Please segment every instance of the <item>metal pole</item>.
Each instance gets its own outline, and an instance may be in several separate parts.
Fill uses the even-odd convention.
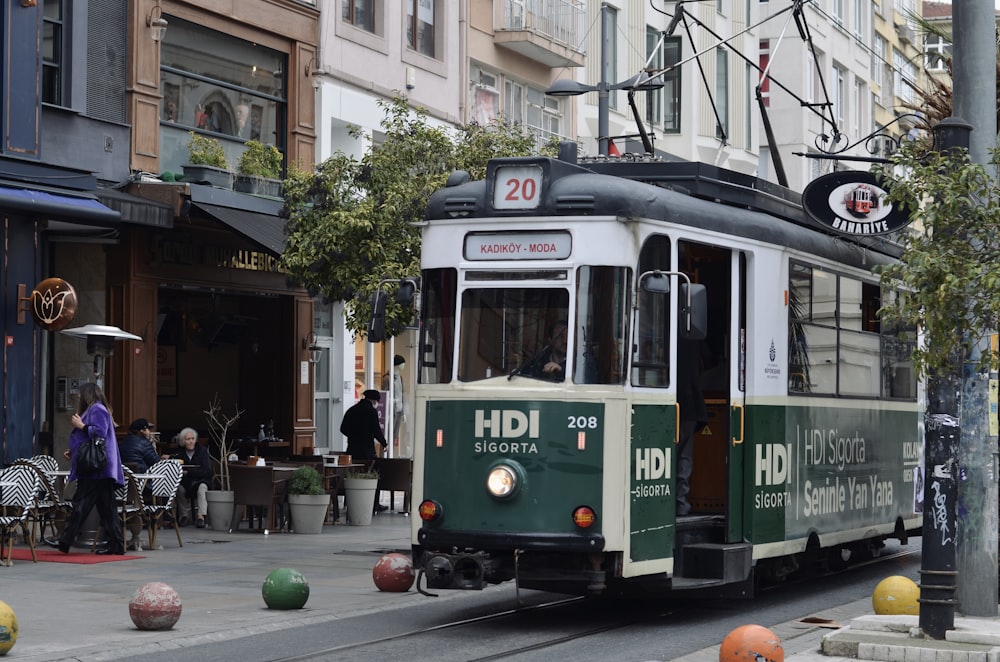
[[[972,363],[980,354],[991,351],[987,339],[983,339],[974,350],[964,368],[961,399],[961,443],[957,450],[958,467],[957,484],[958,511],[961,515],[957,531],[957,597],[961,612],[966,616],[995,617],[997,613],[997,591],[989,587],[996,587],[998,578],[998,495],[996,470],[996,438],[989,437],[989,374],[977,371]],[[953,115],[968,120],[971,127],[965,133],[964,146],[968,147],[970,160],[990,170],[990,149],[994,146],[997,132],[996,113],[996,54],[994,5],[990,0],[967,0],[953,3]]]
[[[925,420],[924,485],[922,543],[919,626],[928,637],[944,640],[946,631],[954,629],[955,593],[957,577],[956,560],[957,525],[956,516],[958,467],[957,456],[962,431],[959,407],[962,384],[960,370],[965,357],[956,357],[952,367],[935,372],[928,380]],[[935,143],[941,151],[967,148],[971,126],[956,118],[948,118],[934,127]],[[955,333],[961,334],[964,330],[956,328]]]
[[[600,155],[607,156],[609,152],[609,122],[610,104],[609,95],[610,61],[609,46],[610,20],[611,14],[607,3],[601,3],[601,55],[600,78],[598,85],[599,102],[598,109],[598,131],[599,151]]]

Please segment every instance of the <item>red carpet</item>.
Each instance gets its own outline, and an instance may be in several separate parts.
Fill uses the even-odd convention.
[[[72,549],[69,554],[64,554],[56,550],[35,548],[38,562],[49,562],[83,564],[90,564],[138,559],[145,558],[144,556],[130,555],[98,555],[86,550]],[[14,548],[11,557],[12,561],[26,561],[31,562],[32,558],[30,550],[26,548]]]

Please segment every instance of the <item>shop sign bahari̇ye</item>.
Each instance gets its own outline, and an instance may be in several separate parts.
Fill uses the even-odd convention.
[[[843,171],[817,177],[805,189],[802,196],[803,207],[813,219],[840,234],[851,236],[880,235],[897,231],[911,223],[908,210],[895,206],[889,201],[887,192],[880,187],[871,173],[862,171]]]

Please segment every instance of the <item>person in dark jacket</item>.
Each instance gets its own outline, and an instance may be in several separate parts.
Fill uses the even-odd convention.
[[[383,450],[389,445],[382,431],[376,407],[381,398],[379,391],[370,389],[364,391],[361,400],[345,412],[340,428],[341,433],[348,438],[346,451],[354,461],[371,465],[377,456],[374,444],[377,439]]]
[[[192,427],[182,429],[178,436],[181,448],[172,457],[183,461],[183,476],[181,481],[178,505],[180,516],[179,523],[182,527],[189,521],[192,513],[192,501],[195,505],[194,510],[197,528],[204,528],[207,509],[207,500],[206,493],[213,477],[213,471],[211,458],[206,447],[197,443],[198,433]]]
[[[703,353],[705,349],[703,342],[681,339],[678,344],[677,357],[677,398],[680,409],[680,426],[677,445],[676,510],[677,517],[690,514],[691,507],[688,496],[693,465],[693,455],[694,435],[708,424],[707,409],[702,392]]]
[[[351,457],[353,462],[362,463],[371,467],[378,455],[375,448],[376,439],[381,446],[383,454],[388,445],[380,424],[376,407],[381,398],[380,391],[370,389],[364,391],[361,400],[346,411],[339,430],[348,438],[346,451]],[[374,512],[384,511],[388,508],[379,504],[379,492],[376,492],[373,507]]]
[[[157,463],[161,459],[154,448],[152,440],[152,430],[155,426],[144,418],[138,418],[129,425],[129,433],[119,441],[119,448],[122,464],[128,467],[135,473],[146,473],[151,466]],[[142,517],[137,514],[128,518],[127,527],[131,535],[131,539],[127,544],[128,549],[139,549],[139,537],[142,527]],[[151,498],[151,487],[148,481],[143,490],[144,501]]]
[[[152,441],[152,431],[155,426],[143,417],[132,422],[129,428],[129,434],[119,441],[119,447],[122,463],[137,473],[145,473],[150,467],[161,459],[154,447]]]
[[[120,459],[113,417],[102,390],[96,383],[89,382],[81,385],[77,412],[70,418],[73,427],[65,457],[72,462],[68,481],[76,481],[76,491],[73,498],[73,511],[57,541],[46,541],[47,544],[67,553],[92,509],[97,508],[101,525],[108,539],[106,548],[97,550],[98,554],[124,554],[123,534],[114,492],[117,487],[124,485],[124,475]],[[78,452],[84,442],[95,437],[104,438],[108,461],[102,470],[90,474],[79,473],[76,468]]]

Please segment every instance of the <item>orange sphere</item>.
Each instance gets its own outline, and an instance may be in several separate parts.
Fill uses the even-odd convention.
[[[738,627],[728,634],[723,641],[719,653],[719,662],[730,661],[738,661],[755,662],[764,659],[768,662],[784,662],[784,652],[778,637],[769,630],[761,626],[752,624]]]
[[[382,556],[373,569],[373,579],[376,586],[380,591],[389,592],[408,592],[414,581],[414,574],[411,559],[401,553],[390,553]]]

